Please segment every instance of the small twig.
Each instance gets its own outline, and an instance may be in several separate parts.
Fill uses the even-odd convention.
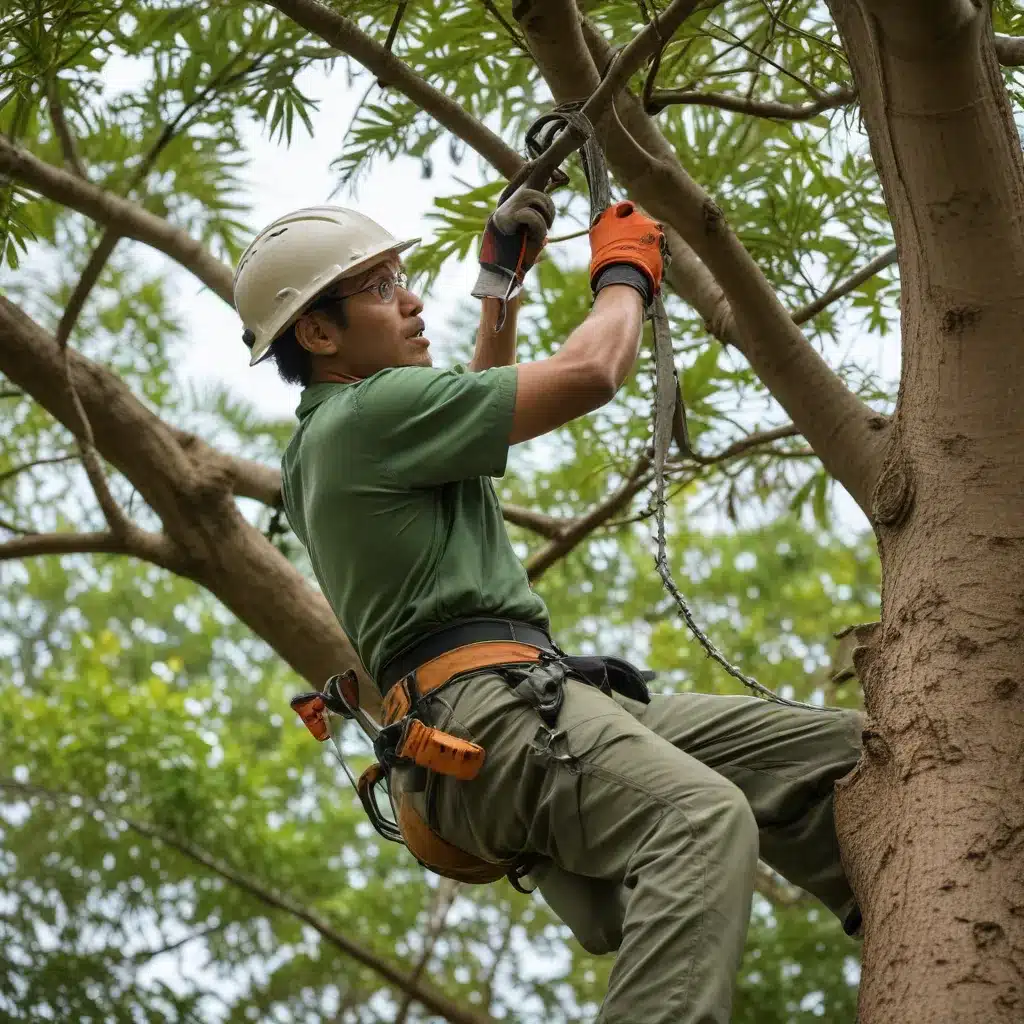
[[[158,957],[177,950],[194,941],[201,939],[226,928],[229,922],[222,921],[215,924],[207,926],[174,941],[153,949],[144,950],[131,954],[130,959],[136,964],[147,962]]]
[[[777,62],[762,51],[757,50],[740,40],[728,29],[723,26],[722,30],[732,36],[738,46],[759,60],[766,62],[782,74],[788,77],[801,86],[812,96],[819,99],[824,95],[822,91],[794,72]],[[728,44],[728,40],[719,38],[709,31],[709,35],[721,42]]]
[[[79,457],[75,454],[65,454],[60,456],[50,457],[34,460],[16,467],[10,470],[0,473],[0,486],[22,473],[38,466],[57,464],[74,460]]]
[[[79,159],[73,138],[66,120],[63,104],[60,97],[58,80],[56,75],[49,75],[47,82],[47,105],[55,135],[58,139],[65,162],[73,173],[82,178],[86,177],[84,169]]]
[[[524,53],[529,54],[529,48],[525,38],[521,36],[513,25],[504,16],[492,0],[481,0],[482,4],[500,24],[515,44],[522,49]]]
[[[816,299],[794,311],[791,316],[796,324],[802,324],[810,320],[832,303],[845,296],[885,268],[897,261],[897,249],[893,247],[872,260],[846,280],[837,285]]]
[[[1,516],[0,517],[0,527],[10,533],[20,537],[31,536],[39,536],[38,531],[28,529],[24,529],[18,526],[14,523]]]
[[[388,54],[392,54],[392,49],[403,17],[408,5],[408,0],[401,0],[398,5],[384,44],[384,49]],[[376,85],[381,88],[386,88],[386,83],[379,77],[376,81]]]
[[[418,983],[425,970],[441,936],[448,915],[458,895],[460,882],[441,876],[426,925],[426,936],[423,949],[410,977],[412,983]],[[406,991],[398,1011],[392,1024],[406,1024],[415,999],[411,992]]]
[[[825,111],[848,105],[857,99],[855,90],[849,87],[843,87],[807,104],[790,104],[773,101],[760,101],[724,93],[710,93],[688,90],[660,90],[644,100],[647,113],[656,114],[668,106],[677,104],[700,105],[766,118],[793,121],[806,120],[814,117]]]
[[[55,333],[56,340],[62,349],[66,346],[76,323],[84,307],[89,295],[97,283],[109,259],[122,236],[108,227],[101,236],[78,280],[65,307]]]
[[[782,439],[800,435],[794,424],[788,423],[781,426],[767,430],[753,433],[731,444],[719,453],[707,456],[693,453],[689,460],[705,466],[713,465],[733,459],[757,447]]]
[[[556,244],[570,240],[588,235],[591,232],[588,226],[577,231],[558,236],[548,238],[548,244]]]
[[[0,400],[12,398],[21,398],[25,397],[25,393],[18,389],[0,389]]]

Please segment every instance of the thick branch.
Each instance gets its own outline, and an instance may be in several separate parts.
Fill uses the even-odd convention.
[[[44,162],[0,135],[0,174],[8,175],[42,196],[83,214],[120,235],[142,242],[162,252],[195,276],[228,304],[232,304],[232,270],[209,253],[198,240],[132,202],[118,197],[68,172]]]
[[[1024,206],[1024,160],[1010,102],[995,57],[989,5],[976,5],[966,0],[900,0],[892,3],[865,0],[873,15],[865,18],[858,5],[831,0],[830,6],[848,54],[900,255],[903,314],[927,317],[905,336],[904,367],[917,366],[917,345],[940,331],[944,316],[959,309],[971,310],[1018,295],[1024,260],[1019,212]],[[928,408],[940,408],[935,397],[916,387],[915,393]],[[989,367],[993,383],[999,376],[993,366]]]
[[[204,458],[204,450],[185,451],[172,428],[139,402],[118,376],[69,350],[70,373],[93,428],[97,450],[128,479],[163,522],[166,533],[182,552],[176,571],[202,584],[318,689],[331,674],[350,666],[360,669],[359,659],[322,595],[240,514],[232,495],[232,474],[220,458]],[[0,371],[67,426],[74,424],[74,410],[63,382],[62,355],[54,339],[9,301],[0,296]],[[360,672],[360,697],[370,715],[379,716],[381,696],[364,672]]]
[[[1016,37],[999,34],[995,34],[995,49],[998,60],[1003,66],[1012,67],[1024,66],[1024,37]]]
[[[523,158],[456,102],[429,84],[384,47],[358,28],[356,23],[315,0],[267,0],[268,4],[337,49],[351,57],[376,76],[379,81],[400,91],[447,129],[464,141],[507,177],[512,177],[524,164]]]
[[[834,302],[844,297],[885,268],[897,262],[897,249],[892,247],[870,261],[861,269],[811,302],[793,311],[792,316],[795,323],[802,324],[812,319]]]
[[[804,104],[790,104],[779,102],[758,100],[722,93],[710,93],[688,90],[659,90],[654,92],[646,106],[647,112],[655,114],[671,105],[700,105],[765,118],[791,121],[808,120],[828,110],[848,105],[855,101],[856,93],[851,87],[844,87],[824,95],[821,99]]]
[[[565,528],[567,524],[564,519],[519,506],[502,503],[502,510],[505,521],[517,526],[530,530],[544,537],[551,538],[559,536]]]
[[[0,544],[0,561],[45,555],[88,554],[104,553],[134,556],[172,570],[180,567],[180,559],[177,547],[170,539],[162,535],[136,529],[130,536],[120,536],[110,532],[77,533],[73,532],[62,532],[42,534],[29,534]]]
[[[113,809],[87,796],[20,782],[0,778],[0,789],[63,804],[75,798],[81,806],[122,824],[139,835],[162,844],[205,868],[266,906],[291,916],[314,929],[324,940],[401,991],[412,993],[423,1006],[454,1024],[489,1024],[489,1018],[465,1008],[432,986],[410,976],[398,966],[348,937],[343,930],[306,905],[241,871],[186,839],[158,825],[127,816],[119,809]]]
[[[666,279],[704,318],[709,330],[718,338],[736,345],[812,446],[831,475],[841,482],[866,512],[870,507],[870,497],[881,466],[883,441],[874,412],[848,389],[802,334],[753,260],[728,226],[722,212],[681,167],[672,148],[632,94],[624,90],[617,105],[618,116],[601,125],[609,163],[637,201],[670,228],[666,231],[673,257]],[[558,102],[577,99],[596,86],[599,67],[606,66],[614,51],[590,22],[579,23],[572,0],[553,0],[542,7],[537,3],[528,38],[542,71]]]

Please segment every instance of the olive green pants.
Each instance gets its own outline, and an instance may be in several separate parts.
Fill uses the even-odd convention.
[[[431,699],[427,716],[434,724],[485,747],[486,759],[479,776],[468,783],[431,774],[424,792],[409,795],[427,812],[446,840],[477,856],[500,862],[526,850],[544,858],[531,874],[547,903],[590,953],[619,951],[598,1021],[604,1024],[726,1024],[747,930],[758,856],[844,919],[854,902],[841,865],[833,823],[833,784],[854,767],[860,752],[861,719],[857,714],[794,709],[753,698],[689,694],[653,697],[649,705],[605,694],[573,679],[565,683],[565,699],[553,731],[496,674],[485,672],[455,682]],[[402,773],[394,773],[393,791],[403,788]]]

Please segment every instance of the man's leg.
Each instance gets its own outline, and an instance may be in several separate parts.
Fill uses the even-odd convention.
[[[843,922],[855,903],[841,863],[833,816],[833,783],[853,769],[861,753],[862,715],[851,711],[821,711],[792,708],[753,697],[683,694],[653,697],[649,706],[632,701],[621,701],[646,727],[739,786],[747,799],[758,823],[761,858],[794,884],[816,896]]]
[[[746,798],[733,783],[645,727],[618,702],[577,681],[566,682],[565,699],[552,736],[534,710],[515,697],[501,678],[483,673],[449,688],[440,698],[453,712],[431,715],[434,723],[483,745],[487,756],[479,777],[467,783],[439,777],[427,800],[434,802],[441,836],[465,850],[491,859],[504,859],[525,850],[550,858],[558,868],[559,914],[570,924],[592,918],[592,908],[571,905],[594,895],[595,885],[579,884],[576,898],[564,882],[575,875],[621,897],[621,944],[599,1021],[608,1024],[726,1024],[748,924],[757,854],[757,829]]]

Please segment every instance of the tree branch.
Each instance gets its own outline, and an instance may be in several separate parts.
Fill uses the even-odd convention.
[[[1024,66],[1024,37],[1017,37],[1000,34],[995,34],[995,49],[997,57],[1001,65],[1009,67],[1015,67]]]
[[[0,135],[0,174],[6,174],[42,196],[83,214],[118,234],[144,243],[162,252],[196,277],[229,305],[233,305],[231,269],[211,255],[198,240],[192,238],[184,231],[148,212],[136,203],[123,199],[68,172],[44,162]]]
[[[150,961],[158,957],[177,950],[190,943],[208,936],[224,929],[228,922],[222,921],[215,924],[205,926],[178,939],[152,949],[141,950],[131,955],[130,960],[136,964]]]
[[[181,566],[178,548],[168,537],[136,528],[131,536],[120,536],[108,531],[91,533],[63,532],[41,534],[33,533],[0,544],[0,562],[44,555],[90,554],[103,553],[124,555],[137,557],[173,571]]]
[[[624,507],[650,480],[646,473],[651,461],[645,456],[639,459],[625,480],[613,493],[593,507],[589,512],[571,521],[547,544],[526,561],[525,566],[529,579],[534,582],[553,564],[563,558],[590,534]]]
[[[418,983],[428,965],[442,933],[448,914],[458,895],[460,882],[441,876],[426,923],[426,932],[423,949],[410,977],[410,981],[414,984]],[[394,1018],[393,1024],[406,1024],[415,998],[414,992],[407,990]]]
[[[0,777],[0,788],[63,805],[76,797],[81,806],[110,820],[119,822],[139,835],[162,844],[210,871],[271,909],[280,911],[310,926],[327,942],[401,991],[412,993],[423,1006],[454,1024],[491,1024],[489,1018],[465,1008],[434,987],[412,978],[395,964],[349,938],[340,928],[304,904],[243,872],[184,838],[158,825],[127,816],[119,809],[113,809],[85,795],[53,789]]]
[[[788,423],[778,427],[753,433],[734,442],[717,454],[703,456],[698,453],[694,453],[694,458],[682,461],[694,461],[701,465],[708,466],[734,459],[746,453],[752,449],[778,440],[800,435],[800,432],[793,423]]]
[[[504,16],[493,0],[482,0],[483,5],[491,15],[495,18],[515,45],[525,53],[529,55],[529,50],[526,42],[511,23]]]
[[[861,269],[811,302],[793,311],[792,316],[795,323],[802,324],[812,319],[834,302],[845,296],[887,267],[897,262],[897,248],[892,247],[870,261]]]
[[[568,522],[564,519],[519,506],[502,503],[502,511],[505,521],[517,526],[530,530],[542,536],[549,538],[560,536]]]
[[[658,90],[652,93],[650,101],[644,105],[648,113],[656,114],[670,105],[700,105],[765,118],[795,121],[810,119],[827,110],[845,106],[855,101],[856,93],[852,87],[843,87],[807,104],[790,104],[779,102],[758,100],[722,93],[711,93],[688,90]]]
[[[215,461],[229,478],[232,492],[237,496],[249,498],[271,507],[279,506],[281,497],[281,477],[279,469],[253,460],[227,454],[217,451],[196,435],[184,430],[175,430],[175,436],[185,450],[198,455],[205,460]],[[502,511],[506,521],[550,538],[559,534],[566,525],[566,520],[516,505],[502,504]]]
[[[337,49],[351,57],[376,76],[379,81],[400,91],[443,126],[464,141],[507,177],[512,177],[524,164],[524,159],[482,123],[465,111],[458,103],[430,85],[385,48],[359,29],[355,22],[314,0],[265,0],[268,4]]]
[[[56,331],[56,340],[61,346],[66,345],[88,297],[98,281],[111,255],[122,236],[109,228],[106,228],[92,253],[64,309]]]
[[[86,177],[84,169],[79,159],[74,141],[67,123],[59,91],[59,83],[56,75],[50,75],[47,80],[47,105],[55,135],[60,145],[64,160],[72,172],[82,179]]]

